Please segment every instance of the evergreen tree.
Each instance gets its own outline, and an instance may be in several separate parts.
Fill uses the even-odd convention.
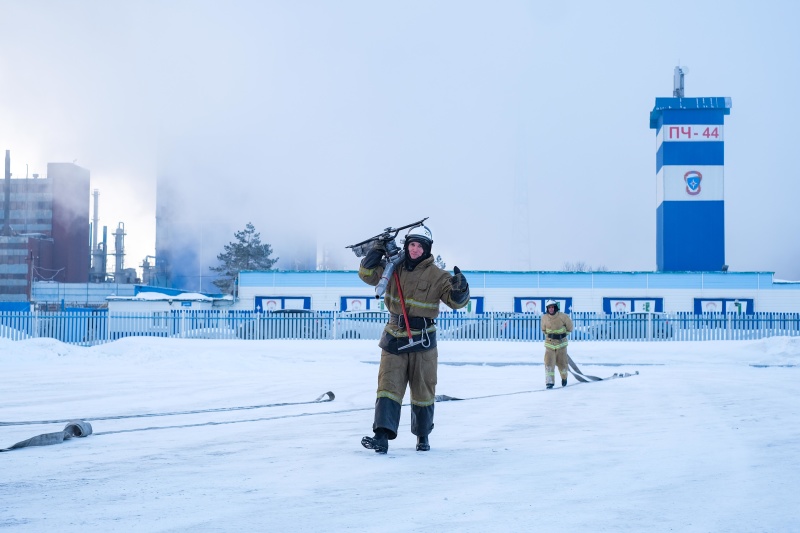
[[[279,258],[271,259],[272,249],[270,244],[261,244],[260,233],[256,232],[252,223],[248,222],[244,230],[238,231],[234,234],[237,241],[224,245],[224,252],[217,255],[217,259],[221,264],[215,267],[208,267],[213,272],[220,277],[212,283],[224,293],[232,293],[238,273],[244,270],[269,270]]]
[[[446,268],[446,264],[442,259],[440,255],[437,255],[433,263],[443,270]]]

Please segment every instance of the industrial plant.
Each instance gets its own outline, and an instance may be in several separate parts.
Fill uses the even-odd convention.
[[[0,305],[10,308],[26,307],[28,303],[37,301],[36,290],[37,283],[54,286],[78,287],[86,294],[93,293],[98,297],[82,299],[85,305],[104,305],[105,296],[117,293],[121,285],[128,285],[133,291],[133,285],[141,282],[133,268],[125,268],[124,225],[121,221],[111,235],[114,242],[113,252],[109,253],[107,227],[99,228],[99,190],[94,190],[91,195],[94,201],[92,224],[89,220],[90,186],[90,171],[72,163],[47,163],[47,175],[12,179],[10,170],[11,152],[5,150],[5,169],[0,206],[2,225],[0,232]],[[109,271],[109,261],[113,261],[113,269]]]

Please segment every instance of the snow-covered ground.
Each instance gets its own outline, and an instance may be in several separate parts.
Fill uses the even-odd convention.
[[[62,430],[68,418],[91,420],[95,434],[50,446],[21,448],[0,454],[0,529],[11,531],[378,531],[382,532],[641,531],[755,532],[800,531],[797,497],[800,487],[800,337],[751,341],[628,343],[572,342],[569,353],[585,373],[603,377],[619,372],[640,373],[628,378],[592,383],[545,391],[541,344],[441,341],[438,394],[465,399],[437,403],[431,452],[415,452],[406,405],[399,434],[386,456],[362,448],[359,440],[371,430],[379,349],[374,341],[225,341],[131,338],[92,348],[73,347],[50,339],[0,340],[0,449],[39,434]],[[329,389],[337,395],[333,402],[312,403]],[[46,424],[13,424],[31,421],[57,421]],[[140,416],[185,411],[196,413]]]

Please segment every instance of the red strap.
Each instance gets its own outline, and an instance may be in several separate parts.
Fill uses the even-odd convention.
[[[397,286],[398,292],[400,299],[404,318],[407,331],[407,336],[411,342],[413,338],[411,331],[411,327],[407,313],[405,302],[398,274],[397,275],[397,270],[394,270],[393,274],[395,282]]]

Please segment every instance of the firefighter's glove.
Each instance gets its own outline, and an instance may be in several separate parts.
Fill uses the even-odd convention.
[[[469,287],[465,277],[456,265],[453,270],[454,274],[450,281],[452,287],[451,292],[452,299],[457,303],[464,303],[469,297]]]
[[[361,266],[366,269],[373,269],[380,265],[383,258],[384,252],[384,248],[377,247],[370,250],[361,262]]]

